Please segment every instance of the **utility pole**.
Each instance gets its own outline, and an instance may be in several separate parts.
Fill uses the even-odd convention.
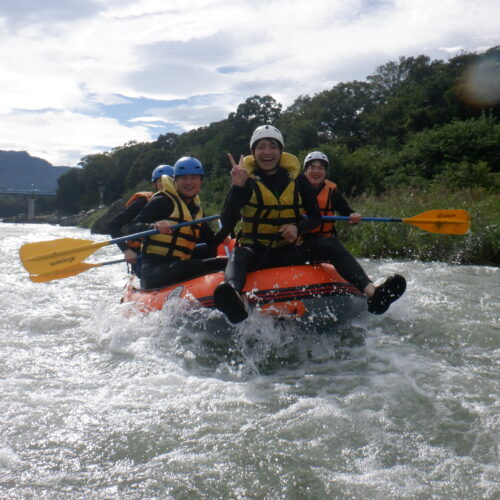
[[[27,216],[28,220],[33,220],[35,216],[35,191],[34,186],[35,185],[31,184],[31,193],[28,199],[28,212]]]
[[[102,208],[104,205],[104,183],[100,180],[98,181],[99,199],[99,208]]]

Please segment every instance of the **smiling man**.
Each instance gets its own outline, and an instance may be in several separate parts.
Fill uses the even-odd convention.
[[[297,250],[296,243],[303,234],[318,226],[321,221],[315,195],[310,184],[300,170],[300,165],[296,157],[284,152],[284,140],[280,131],[272,125],[262,125],[255,130],[250,141],[250,148],[252,155],[245,157],[241,156],[238,164],[229,153],[232,184],[221,215],[221,221],[226,230],[232,230],[241,218],[241,226],[236,246],[229,260],[225,273],[225,282],[216,287],[214,294],[214,302],[216,307],[223,312],[232,323],[239,323],[248,317],[240,293],[245,284],[247,272],[258,269],[304,263]]]
[[[146,238],[142,245],[143,263],[141,273],[141,287],[145,289],[156,288],[187,279],[195,276],[222,270],[225,266],[227,258],[198,258],[194,247],[199,243],[207,243],[209,250],[205,255],[215,255],[216,248],[226,237],[228,233],[223,228],[215,235],[207,223],[195,223],[173,231],[172,226],[179,223],[195,221],[204,217],[199,194],[201,189],[204,173],[203,165],[196,157],[186,156],[179,159],[174,166],[173,178],[164,176],[163,181],[164,189],[155,194],[148,203],[127,228],[128,233],[141,232],[156,228],[160,233]]]

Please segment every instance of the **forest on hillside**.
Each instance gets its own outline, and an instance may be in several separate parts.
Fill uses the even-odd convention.
[[[70,214],[96,207],[99,202],[99,185],[104,191],[104,203],[109,204],[120,198],[127,198],[132,192],[149,187],[148,180],[154,167],[161,163],[173,164],[181,155],[194,155],[204,163],[206,174],[203,191],[208,194],[208,211],[219,211],[229,184],[227,151],[234,155],[249,154],[248,139],[256,126],[271,122],[283,132],[285,139],[285,150],[302,158],[310,151],[319,148],[331,158],[331,176],[349,198],[382,193],[402,187],[421,187],[438,183],[448,188],[477,187],[498,193],[500,161],[500,47],[494,47],[482,54],[464,53],[446,61],[432,60],[427,56],[403,57],[380,66],[363,81],[345,82],[311,96],[302,94],[286,109],[271,96],[251,96],[225,119],[181,134],[167,133],[148,143],[130,142],[104,153],[88,155],[81,159],[80,168],[74,168],[59,178],[57,205],[60,212]]]

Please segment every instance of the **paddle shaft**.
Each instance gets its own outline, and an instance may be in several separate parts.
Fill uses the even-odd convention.
[[[370,217],[361,217],[360,221],[382,222],[401,222],[405,219],[401,218],[392,218]],[[327,221],[333,221],[342,220],[346,221],[350,220],[350,216],[322,216],[322,220]]]
[[[147,237],[159,233],[160,231],[156,229],[152,229],[150,230],[113,239],[105,243],[110,244],[117,244],[122,242],[135,240]],[[212,215],[193,221],[189,221],[181,223],[171,226],[172,230],[174,230],[191,225],[196,224],[207,222],[218,219],[221,215]]]
[[[428,212],[424,212],[423,214],[405,218],[397,217],[361,217],[360,221],[371,222],[404,222],[408,224],[418,225],[419,224],[454,224],[468,225],[468,220],[461,219],[459,218],[455,219],[451,217],[444,217],[440,219],[435,217],[421,217],[426,215]],[[350,220],[350,217],[343,215],[325,215],[320,218],[327,221],[346,220]]]
[[[412,218],[395,218],[373,217],[361,217],[360,221],[383,222],[413,222]],[[322,220],[330,221],[343,220],[347,221],[350,220],[350,216],[322,216]],[[419,222],[426,223],[424,222],[432,223],[436,223],[440,222],[433,218],[425,219],[419,218],[414,221]],[[463,224],[463,221],[450,219],[442,222],[449,223]]]
[[[94,267],[98,267],[111,265],[120,263],[124,263],[127,262],[126,259],[118,259],[116,260],[108,261],[100,263],[95,264]]]

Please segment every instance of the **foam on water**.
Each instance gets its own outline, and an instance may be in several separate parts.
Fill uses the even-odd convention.
[[[125,282],[125,268],[121,265],[97,268],[64,280],[42,284],[31,283],[16,257],[19,246],[25,242],[63,237],[90,238],[87,231],[72,228],[0,225],[6,251],[0,256],[3,290],[0,298],[3,314],[0,339],[0,492],[4,497],[89,498],[431,498],[494,498],[499,492],[497,480],[499,269],[413,262],[363,261],[363,265],[376,279],[397,272],[406,276],[409,291],[382,316],[364,315],[337,331],[326,335],[256,314],[236,327],[228,324],[218,312],[195,308],[182,301],[170,301],[162,311],[146,315],[132,314],[119,301]],[[91,257],[97,262],[115,258],[118,250],[107,246]]]

